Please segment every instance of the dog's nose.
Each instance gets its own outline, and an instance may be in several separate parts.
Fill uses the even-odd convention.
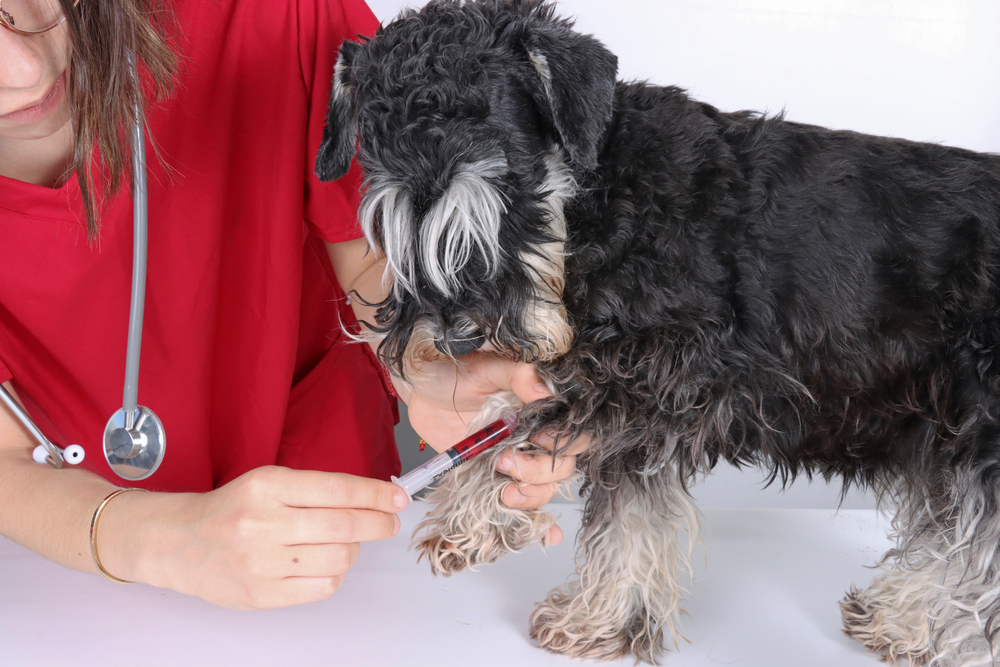
[[[470,353],[480,348],[484,342],[484,337],[480,329],[478,327],[470,329],[464,329],[460,331],[447,331],[442,338],[435,340],[435,347],[442,353],[452,357],[459,357]]]

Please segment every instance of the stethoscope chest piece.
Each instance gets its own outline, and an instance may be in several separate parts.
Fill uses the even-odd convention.
[[[104,453],[109,466],[121,477],[132,480],[143,480],[157,470],[164,457],[166,443],[164,427],[155,413],[143,406],[138,406],[134,412],[131,428],[127,428],[125,410],[120,409],[114,413],[108,421],[104,433]]]

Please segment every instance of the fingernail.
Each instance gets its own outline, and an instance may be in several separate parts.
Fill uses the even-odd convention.
[[[396,535],[399,531],[401,526],[401,521],[397,515],[393,515],[393,521],[394,525],[393,530],[391,534],[391,537]]]
[[[537,392],[542,393],[547,395],[551,395],[551,391],[546,384],[542,383],[537,383],[533,386]]]
[[[408,498],[405,492],[401,490],[397,490],[394,494],[394,505],[397,510],[403,509],[408,503]]]
[[[525,494],[521,491],[519,487],[513,485],[507,489],[512,488],[516,490],[512,492],[508,490],[505,492],[504,497],[505,504],[511,507],[518,507],[524,504],[527,498]]]
[[[513,467],[512,457],[508,455],[504,455],[501,459],[498,466],[499,471],[506,473],[510,472]]]

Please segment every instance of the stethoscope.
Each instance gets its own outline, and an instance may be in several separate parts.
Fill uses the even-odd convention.
[[[155,472],[164,458],[166,442],[164,427],[154,412],[148,408],[137,404],[138,382],[146,276],[148,201],[144,124],[141,107],[137,101],[135,106],[136,124],[132,130],[132,160],[134,188],[133,198],[134,226],[133,263],[126,365],[122,408],[116,411],[108,421],[103,434],[104,455],[111,469],[121,477],[131,480],[145,479]],[[85,459],[84,448],[74,444],[61,449],[47,438],[9,392],[0,384],[0,398],[40,444],[34,450],[33,457],[36,462],[47,463],[61,469],[67,463],[77,465]],[[131,61],[134,76],[138,79],[135,63]]]

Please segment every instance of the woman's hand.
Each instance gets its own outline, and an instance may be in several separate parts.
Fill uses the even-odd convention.
[[[486,397],[499,391],[513,391],[522,402],[527,403],[550,396],[550,392],[532,365],[483,352],[474,352],[456,360],[447,359],[422,363],[412,382],[395,382],[397,392],[406,405],[411,425],[436,451],[443,451],[468,435],[468,425],[478,414]],[[502,457],[498,469],[516,480],[503,489],[503,500],[510,507],[539,508],[555,496],[562,482],[571,476],[575,469],[575,456],[589,447],[589,438],[582,436],[567,450],[561,449],[553,467],[552,456],[520,452]],[[545,433],[532,437],[532,443],[551,451],[555,440]],[[557,544],[562,538],[562,531],[555,525],[550,535],[551,544]]]
[[[108,505],[100,532],[124,528],[114,524],[113,512],[119,500],[137,503],[176,502],[174,513],[150,513],[152,526],[134,527],[161,531],[158,544],[133,573],[121,562],[105,562],[107,569],[117,576],[136,579],[201,597],[216,605],[238,609],[275,608],[324,599],[334,594],[358,556],[360,543],[395,536],[401,524],[395,514],[409,502],[404,492],[391,483],[343,474],[303,471],[272,466],[255,469],[220,488],[206,494],[127,494]],[[117,509],[132,516],[142,516],[142,507],[125,508],[123,503]]]

